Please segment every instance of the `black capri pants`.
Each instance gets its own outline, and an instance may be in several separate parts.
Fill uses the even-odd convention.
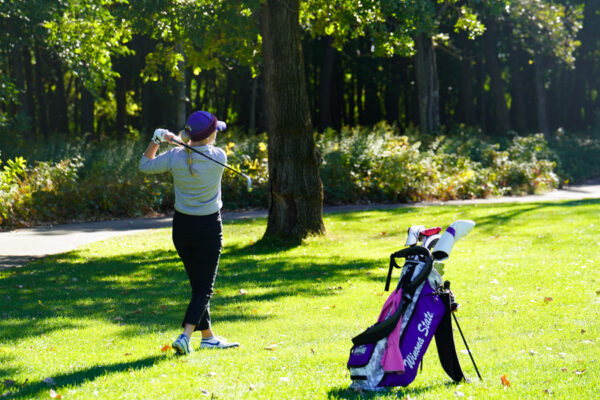
[[[195,325],[195,330],[205,330],[210,328],[210,311],[209,302],[213,292],[213,288],[217,273],[218,265],[222,247],[222,225],[220,212],[204,216],[189,215],[174,211],[172,236],[175,247],[183,263],[188,276],[191,287],[192,295],[183,320],[182,326],[189,324]]]

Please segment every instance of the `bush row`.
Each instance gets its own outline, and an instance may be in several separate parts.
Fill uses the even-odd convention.
[[[554,188],[560,183],[555,171],[561,164],[556,152],[552,151],[542,135],[515,137],[502,144],[484,141],[478,133],[463,132],[455,135],[431,137],[399,136],[393,127],[381,123],[373,128],[344,128],[340,131],[330,130],[315,136],[322,159],[320,171],[324,186],[324,204],[340,204],[386,202],[412,202],[435,199],[440,200],[478,198],[499,195],[520,195]],[[126,143],[109,142],[99,143],[80,140],[75,143],[52,147],[54,154],[60,154],[59,161],[28,161],[22,157],[9,158],[0,168],[0,227],[5,230],[38,224],[131,217],[171,211],[174,201],[172,182],[167,175],[142,175],[136,168],[147,141],[131,140]],[[225,172],[222,189],[225,209],[230,210],[267,207],[268,171],[266,134],[244,137],[233,132],[219,137],[218,145],[226,150],[230,165],[246,172],[253,179],[254,191],[246,191],[245,182],[229,171]]]

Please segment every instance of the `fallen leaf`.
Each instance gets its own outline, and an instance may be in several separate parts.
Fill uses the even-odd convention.
[[[543,392],[544,394],[548,395],[552,395],[554,392],[553,391],[548,389],[544,389]]]
[[[586,371],[586,369],[581,369],[583,370],[576,370],[573,372],[577,375],[581,375],[585,373]]]
[[[275,343],[273,343],[263,349],[272,351],[276,349],[277,348],[277,344]]]
[[[464,397],[464,393],[459,391],[455,391],[454,394],[455,396],[460,397]]]
[[[279,380],[283,382],[288,382],[291,380],[287,377],[279,377]]]
[[[502,385],[509,387],[511,387],[511,385],[507,378],[507,375],[505,374],[503,375],[502,375],[501,379]]]
[[[582,343],[585,344],[593,344],[594,342],[590,340],[583,340]]]
[[[161,349],[162,352],[165,352],[171,350],[172,348],[170,344],[165,344]]]
[[[63,397],[62,396],[52,389],[50,391],[50,396],[51,398],[55,398],[59,399]]]
[[[240,295],[247,295],[248,293],[248,291],[244,289],[240,289],[239,292]]]
[[[133,353],[125,353],[124,356],[129,356]]]
[[[252,391],[255,390],[255,386],[254,384],[250,384],[248,388],[248,390]]]
[[[54,382],[53,378],[49,377],[43,380],[43,382],[49,385],[55,385],[55,380]]]
[[[121,316],[117,316],[112,319],[115,321],[123,321],[123,318]]]
[[[142,312],[142,310],[143,309],[139,308],[137,309],[132,313],[135,314],[141,314]]]
[[[552,302],[553,300],[553,298],[551,297],[545,297],[544,299],[544,303],[547,303],[545,304]]]
[[[537,354],[538,353],[533,350],[531,350],[530,349],[529,354],[533,356]]]
[[[166,310],[167,306],[165,305],[161,305],[163,306],[160,306],[161,311],[162,310]]]
[[[562,369],[561,367],[561,371],[564,372],[568,372],[568,369],[563,367]]]
[[[217,375],[217,373],[215,372],[211,372],[213,371],[209,372],[203,376],[209,377],[212,377]]]
[[[562,352],[561,352],[557,354],[559,355],[559,356],[564,359],[566,357],[566,353]]]
[[[210,396],[210,392],[208,390],[201,388],[200,390],[202,394],[206,396]]]
[[[580,333],[582,334],[586,333],[586,330],[585,329],[581,329]]]

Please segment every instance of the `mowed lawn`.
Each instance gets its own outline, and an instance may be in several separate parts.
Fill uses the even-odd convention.
[[[196,351],[188,357],[177,357],[168,347],[179,333],[181,321],[189,296],[189,283],[171,242],[170,228],[88,245],[70,253],[45,258],[18,269],[0,271],[0,398],[125,399],[333,399],[386,398],[434,399],[463,398],[539,399],[547,396],[559,399],[597,399],[600,392],[600,272],[600,199],[570,202],[421,207],[329,214],[325,216],[327,236],[311,238],[296,247],[259,242],[265,227],[265,219],[224,223],[224,249],[211,308],[215,333],[242,344],[240,348],[224,351],[199,350],[198,338],[191,340]],[[479,382],[458,333],[454,332],[464,370],[472,382],[453,385],[441,369],[433,342],[425,357],[423,370],[409,387],[372,394],[352,391],[346,365],[352,337],[374,323],[387,294],[383,291],[390,253],[403,248],[407,227],[416,224],[445,227],[456,219],[473,219],[478,226],[456,246],[450,259],[445,264],[445,278],[451,281],[460,308],[457,315],[484,380]]]

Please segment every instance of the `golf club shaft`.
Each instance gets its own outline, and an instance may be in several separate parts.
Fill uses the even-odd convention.
[[[182,142],[172,139],[171,142],[184,147],[193,151],[218,164],[243,177],[248,180],[249,178],[247,175],[239,171],[234,169],[227,165],[218,161],[207,155]]]

